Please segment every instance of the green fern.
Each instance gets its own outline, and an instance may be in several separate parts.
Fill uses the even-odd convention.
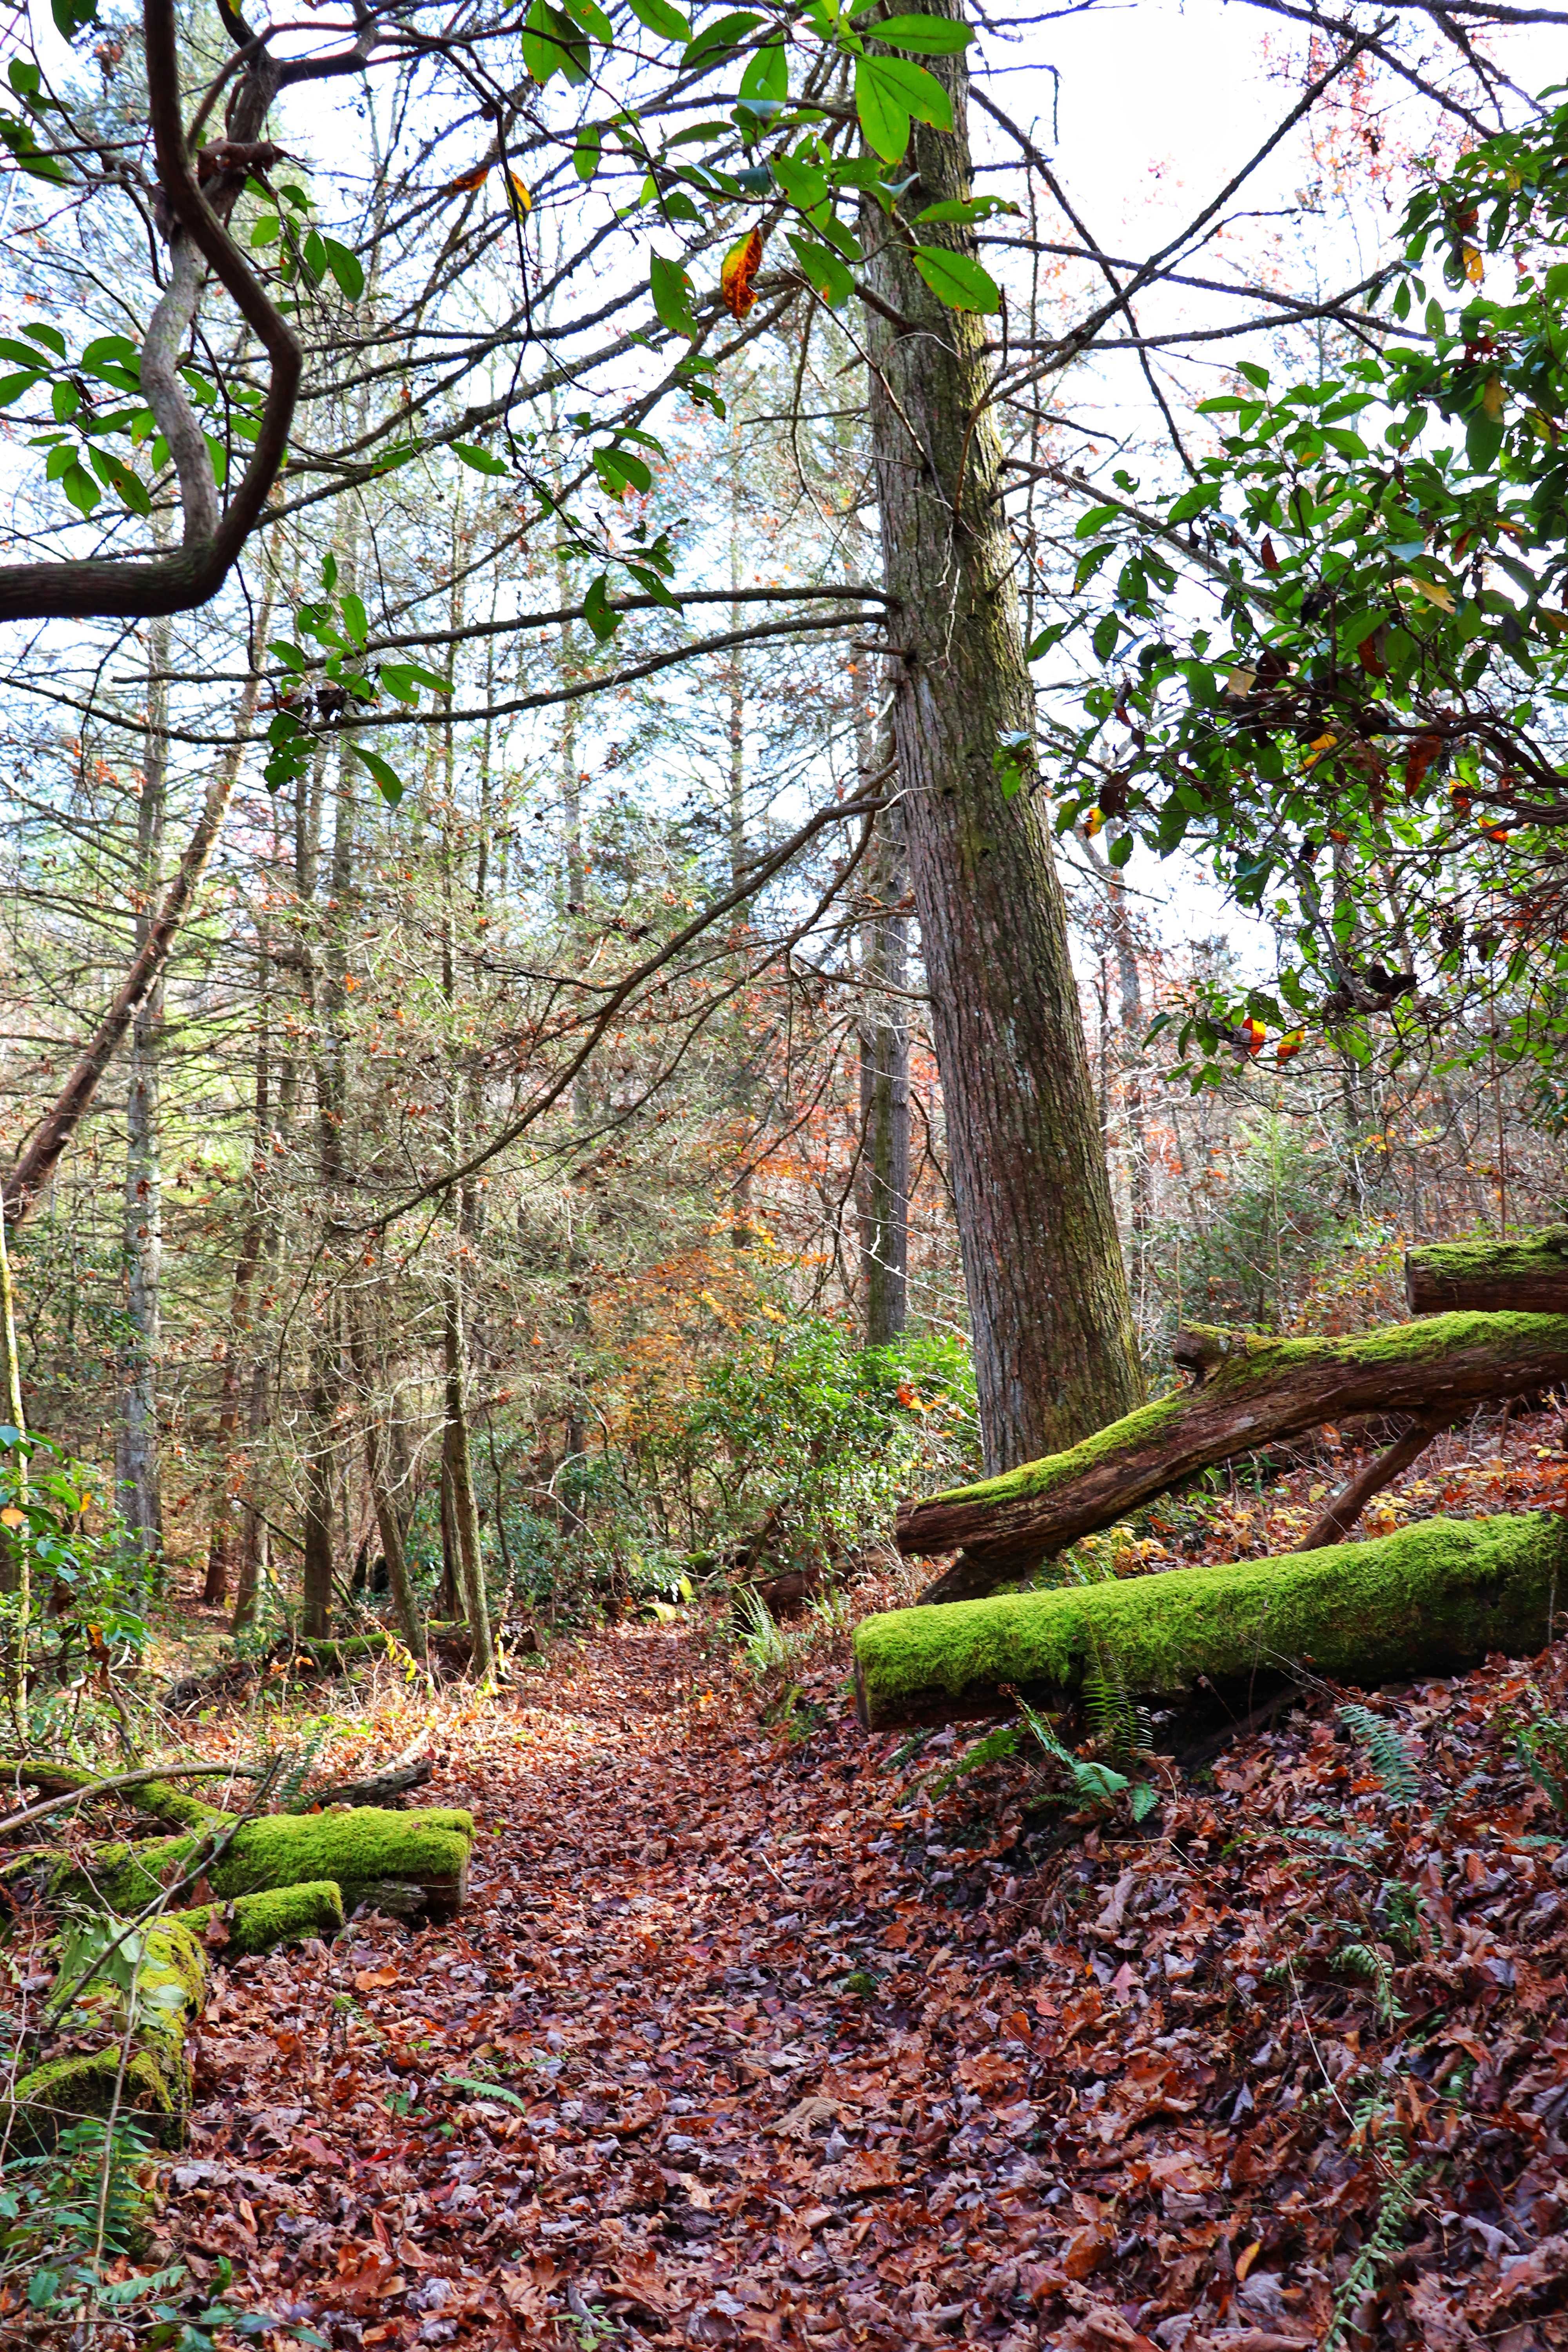
[[[1095,1637],[1092,1661],[1085,1675],[1082,1696],[1094,1743],[1114,1763],[1135,1761],[1149,1752],[1152,1740],[1152,1722],[1147,1710],[1132,1704],[1121,1663],[1110,1646]]]
[[[1400,1805],[1411,1804],[1418,1793],[1420,1782],[1415,1760],[1394,1727],[1366,1707],[1352,1704],[1340,1706],[1338,1715],[1363,1749],[1374,1774],[1391,1801]]]
[[[1015,1752],[1025,1728],[1020,1723],[997,1727],[980,1739],[962,1756],[952,1761],[931,1782],[928,1793],[932,1797],[940,1796],[963,1778]]]
[[[1350,2315],[1376,2284],[1380,2273],[1396,2263],[1403,2250],[1404,2231],[1417,2203],[1427,2167],[1419,2159],[1406,2160],[1402,2142],[1394,2138],[1386,2145],[1397,2148],[1400,2168],[1386,2189],[1369,2238],[1357,2254],[1335,2298],[1327,2331],[1322,2341],[1322,2352],[1340,2352],[1351,2334],[1363,2334]]]
[[[1342,1944],[1333,1957],[1333,1966],[1368,1979],[1373,1987],[1379,2021],[1388,2027],[1402,2019],[1405,2013],[1394,1998],[1392,1970],[1376,1946],[1357,1937],[1341,1922],[1342,1931],[1352,1934],[1352,1939]]]
[[[1515,1744],[1521,1764],[1531,1780],[1545,1792],[1556,1811],[1568,1814],[1568,1723],[1552,1712],[1539,1690],[1531,1685],[1529,1695],[1532,1709],[1531,1717],[1514,1728]]]

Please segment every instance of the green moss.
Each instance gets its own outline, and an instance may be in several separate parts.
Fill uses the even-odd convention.
[[[145,1931],[136,1979],[135,2014],[120,2106],[150,2120],[165,2145],[176,2145],[183,2136],[191,2099],[191,2071],[185,2045],[186,2029],[200,2009],[206,1985],[206,1956],[188,1924],[172,1917]],[[50,2145],[60,2130],[83,2115],[107,2115],[114,2108],[128,1996],[116,1985],[102,2017],[107,2038],[101,2050],[47,2061],[16,2083],[12,2100],[20,2136],[33,2144]],[[110,1980],[99,1977],[79,1989],[101,1996]],[[68,1970],[79,1965],[69,1953],[62,1966]]]
[[[85,2116],[107,2116],[117,2109],[116,2090],[119,2084],[118,2111],[141,2116],[165,2147],[177,2147],[184,2136],[190,2098],[183,2055],[146,2046],[131,2053],[122,2084],[120,2080],[120,2051],[117,2043],[101,2051],[48,2061],[20,2079],[13,2089],[10,2118],[17,2142],[34,2147],[52,2146],[62,2131]]]
[[[1440,1280],[1526,1280],[1537,1275],[1561,1277],[1568,1256],[1568,1224],[1560,1224],[1508,1239],[1428,1244],[1409,1251],[1407,1257],[1426,1273]]]
[[[267,1816],[244,1823],[205,1874],[219,1899],[328,1880],[339,1885],[346,1910],[393,1881],[427,1890],[433,1908],[453,1910],[464,1898],[473,1816],[458,1808],[402,1811],[363,1808],[315,1814]],[[51,1895],[92,1900],[119,1912],[132,1913],[153,1900],[174,1877],[191,1869],[212,1842],[209,1836],[177,1836],[98,1848],[85,1871],[58,1865],[49,1888]]]
[[[110,1792],[117,1801],[182,1828],[199,1829],[213,1821],[227,1818],[174,1782],[154,1780],[132,1789]],[[89,1769],[43,1759],[0,1759],[0,1783],[13,1790],[19,1786],[41,1786],[55,1793],[90,1788],[105,1776]]]
[[[1435,1519],[1379,1540],[1278,1559],[899,1612],[868,1619],[855,1634],[856,1669],[866,1718],[872,1728],[971,1698],[979,1713],[1003,1683],[1074,1691],[1098,1652],[1112,1654],[1130,1691],[1145,1696],[1179,1695],[1203,1676],[1224,1680],[1282,1660],[1310,1663],[1321,1674],[1361,1681],[1436,1670],[1498,1650],[1529,1655],[1545,1643],[1552,1596],[1559,1583],[1568,1610],[1568,1525],[1555,1514],[1478,1521]]]
[[[288,1943],[335,1936],[344,1926],[343,1900],[340,1886],[332,1881],[313,1881],[236,1897],[227,1921],[227,1940],[220,1947],[224,1958],[263,1953]],[[215,1914],[223,1905],[200,1906],[171,1916],[195,1936],[205,1936]]]
[[[1211,1402],[1238,1401],[1291,1368],[1329,1360],[1344,1365],[1412,1364],[1469,1349],[1484,1349],[1504,1360],[1568,1344],[1568,1317],[1505,1313],[1454,1312],[1383,1328],[1355,1339],[1315,1338],[1276,1339],[1265,1334],[1228,1331],[1220,1327],[1195,1327],[1222,1344],[1226,1352],[1203,1382],[1202,1396]],[[946,1491],[931,1499],[935,1504],[996,1504],[1047,1494],[1113,1456],[1159,1445],[1187,1412],[1193,1391],[1181,1390],[1140,1409],[1069,1449],[974,1485]]]

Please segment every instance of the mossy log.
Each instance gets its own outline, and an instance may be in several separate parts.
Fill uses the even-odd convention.
[[[184,2136],[193,2084],[185,2035],[205,1998],[207,1965],[202,1945],[187,1922],[168,1918],[140,1933],[132,1991],[96,1976],[79,1990],[94,1996],[104,2038],[100,2047],[47,2059],[17,2080],[10,2098],[12,2137],[33,2147],[50,2147],[63,2130],[84,2116],[124,2113],[136,2116],[164,2147],[177,2146]]]
[[[906,1557],[959,1551],[960,1557],[921,1597],[925,1603],[958,1601],[994,1592],[1085,1536],[1112,1524],[1205,1468],[1332,1421],[1366,1413],[1455,1416],[1467,1405],[1568,1381],[1568,1314],[1451,1313],[1351,1339],[1290,1339],[1199,1326],[1179,1336],[1176,1361],[1194,1375],[1194,1385],[1142,1408],[1067,1451],[900,1511],[896,1540]]]
[[[169,1777],[242,1780],[255,1777],[254,1772],[229,1765],[164,1766],[121,1774],[108,1773],[44,1759],[4,1758],[0,1759],[0,1789],[15,1793],[26,1787],[37,1789],[44,1800],[89,1799],[100,1794],[121,1800],[135,1810],[174,1827],[198,1828],[218,1816],[216,1810]]]
[[[204,1874],[214,1896],[220,1900],[329,1881],[340,1888],[345,1912],[363,1903],[404,1916],[453,1916],[465,1901],[472,1814],[454,1808],[395,1812],[367,1808],[336,1812],[259,1816],[234,1828],[231,1817],[212,1812],[201,1830],[163,1838],[100,1845],[83,1862],[33,1849],[7,1863],[0,1875],[5,1883],[26,1882],[46,1900],[84,1902],[130,1916],[144,1909],[179,1879]],[[226,1838],[208,1866],[205,1855]]]
[[[1568,1523],[1555,1513],[1470,1521],[1432,1519],[1384,1538],[1309,1553],[885,1613],[865,1620],[855,1633],[855,1676],[859,1719],[868,1729],[983,1718],[1010,1711],[1004,1685],[1048,1706],[1072,1705],[1088,1673],[1113,1671],[1131,1697],[1163,1701],[1188,1696],[1203,1683],[1242,1698],[1257,1678],[1302,1664],[1322,1676],[1361,1684],[1462,1669],[1495,1652],[1531,1655],[1549,1641],[1551,1617],[1568,1612]]]
[[[342,1892],[334,1881],[310,1881],[239,1896],[231,1902],[203,1905],[170,1915],[170,1920],[206,1941],[216,1919],[224,1931],[218,1947],[224,1959],[265,1953],[287,1944],[332,1937],[342,1929],[345,1920]]]
[[[1568,1315],[1568,1224],[1561,1224],[1506,1240],[1426,1245],[1407,1251],[1405,1262],[1406,1300],[1413,1314],[1426,1316],[1458,1310]]]

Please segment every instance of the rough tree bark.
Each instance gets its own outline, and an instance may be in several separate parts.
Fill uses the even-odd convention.
[[[118,1437],[118,1489],[121,1514],[144,1577],[155,1586],[163,1570],[163,1507],[158,1441],[158,1360],[161,1333],[162,1200],[159,1101],[159,1053],[164,1009],[162,972],[134,1010],[127,1092],[125,1173],[122,1229],[129,1335],[121,1350],[121,1415]],[[147,709],[132,882],[134,962],[146,952],[161,885],[167,783],[167,674],[170,642],[169,622],[160,617],[147,634]]]
[[[898,221],[865,208],[871,424],[887,587],[897,598],[894,723],[910,872],[931,992],[988,1470],[999,1471],[1058,1449],[1131,1410],[1142,1392],[1123,1269],[1068,948],[1064,904],[1043,809],[1027,788],[1004,798],[1002,771],[1011,757],[1029,772],[1034,707],[1014,583],[1015,563],[998,499],[1001,445],[987,395],[986,324],[938,300],[912,266],[910,244],[938,242],[973,252],[969,230],[912,219],[933,202],[970,196],[966,72],[961,59],[928,59],[953,99],[956,136],[915,125]],[[938,14],[958,15],[953,0],[930,0]]]
[[[1151,1404],[1071,1449],[1002,1476],[907,1507],[900,1515],[897,1543],[906,1557],[961,1550],[958,1559],[921,1597],[926,1603],[966,1600],[990,1593],[1090,1533],[1112,1524],[1205,1467],[1331,1421],[1373,1412],[1456,1415],[1465,1404],[1532,1391],[1568,1379],[1568,1317],[1455,1314],[1384,1328],[1356,1339],[1298,1339],[1198,1327],[1178,1337],[1175,1360],[1195,1376],[1194,1387]]]
[[[858,1027],[861,1154],[858,1209],[859,1245],[868,1346],[883,1347],[901,1334],[907,1318],[910,1117],[909,1028],[901,992],[907,985],[907,919],[900,908],[906,885],[900,812],[895,803],[878,821],[879,840],[869,884],[878,904],[863,926],[865,975],[870,993]]]

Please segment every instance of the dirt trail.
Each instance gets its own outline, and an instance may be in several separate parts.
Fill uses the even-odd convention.
[[[807,1688],[822,1719],[797,1745],[760,1725],[746,1692],[720,1685],[689,1636],[657,1628],[606,1635],[542,1678],[517,1714],[480,1714],[430,1795],[472,1804],[480,1822],[470,1910],[450,1928],[360,1923],[336,1946],[227,1970],[203,2031],[195,2129],[167,2221],[180,2250],[236,2260],[238,2288],[341,2344],[733,2344],[886,2347],[978,2342],[1025,2352],[1266,2352],[1323,2341],[1339,2309],[1363,2309],[1378,2342],[1462,2346],[1476,2310],[1513,2352],[1568,2342],[1568,2319],[1531,2318],[1568,2275],[1568,2145],[1567,1915],[1556,1893],[1554,1822],[1505,1736],[1526,1677],[1505,1668],[1407,1694],[1395,1724],[1422,1790],[1396,1810],[1324,1702],[1223,1760],[1214,1786],[1170,1790],[1150,1822],[1081,1823],[1066,1845],[1023,1815],[1028,1777],[1005,1765],[932,1803],[848,1718],[841,1659]],[[1400,2264],[1363,2256],[1400,2180],[1415,2201],[1394,2239],[1419,2239]]]

